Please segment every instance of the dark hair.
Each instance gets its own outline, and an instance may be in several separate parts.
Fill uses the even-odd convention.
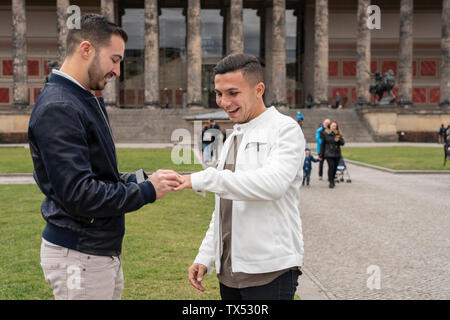
[[[97,49],[109,45],[112,35],[119,35],[126,43],[128,39],[126,32],[119,26],[108,20],[104,16],[97,14],[89,13],[83,15],[80,19],[80,28],[69,29],[66,42],[67,48],[67,55],[70,56],[75,52],[77,46],[83,41],[88,41]]]
[[[245,78],[252,78],[257,83],[264,81],[263,68],[258,58],[252,55],[243,53],[234,53],[227,56],[221,60],[217,63],[214,69],[214,75],[223,74],[240,70]]]

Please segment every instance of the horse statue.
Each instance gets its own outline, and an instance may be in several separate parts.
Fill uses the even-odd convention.
[[[369,90],[370,94],[375,93],[376,104],[380,105],[393,103],[395,100],[395,96],[392,91],[392,89],[395,85],[395,81],[394,72],[390,69],[382,75],[378,72],[374,73],[368,72],[370,76],[375,76],[375,84],[371,85]],[[385,92],[388,92],[388,96],[386,98],[382,98]]]

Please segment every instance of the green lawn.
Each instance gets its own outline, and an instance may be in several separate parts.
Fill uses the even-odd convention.
[[[450,170],[450,164],[449,162],[445,168],[443,165],[443,157],[444,153],[443,148],[421,147],[411,147],[407,146],[391,147],[347,147],[343,146],[342,150],[344,158],[396,170]]]
[[[204,284],[207,289],[203,294],[190,285],[187,276],[187,270],[193,261],[209,224],[214,202],[213,194],[208,193],[205,199],[190,190],[184,190],[177,193],[172,193],[152,204],[147,205],[136,212],[127,214],[126,219],[126,234],[124,240],[122,257],[125,283],[122,299],[220,299],[217,276],[213,275],[205,277]],[[51,290],[44,279],[40,265],[40,251],[41,233],[45,224],[40,214],[40,207],[43,197],[36,185],[0,185],[0,299],[53,299]]]
[[[171,160],[172,148],[157,149],[120,148],[116,150],[119,163],[119,170],[122,172],[133,172],[141,168],[148,172],[152,172],[158,169],[171,169],[177,171],[198,171],[202,169],[201,164],[194,164],[194,160],[193,151],[191,154],[191,164],[176,164]],[[29,149],[17,147],[5,147],[0,149],[0,173],[33,173],[33,166]]]
[[[443,148],[399,146],[397,147],[344,147],[342,148],[345,159],[349,159],[397,170],[450,170],[450,162],[445,168],[443,165]],[[175,164],[171,158],[172,149],[168,148],[162,149],[140,149],[122,148],[117,150],[120,172],[133,172],[141,168],[148,172],[152,172],[158,169],[171,169],[177,171],[198,171],[202,169],[200,164],[194,164],[194,157],[192,152],[191,159],[191,164]],[[0,173],[32,173],[33,167],[29,151],[30,150],[22,148],[12,147],[10,148],[0,148]]]

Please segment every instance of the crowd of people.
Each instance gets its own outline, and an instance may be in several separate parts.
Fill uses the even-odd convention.
[[[319,162],[319,180],[323,180],[323,165],[326,159],[328,167],[328,172],[327,176],[330,189],[335,187],[335,178],[340,158],[342,157],[341,148],[345,143],[342,132],[337,121],[328,119],[325,119],[316,131],[317,151],[318,159],[314,158],[309,148],[306,148],[305,153],[305,160],[303,168],[303,180],[302,185],[310,186],[310,179],[312,168],[312,162]]]

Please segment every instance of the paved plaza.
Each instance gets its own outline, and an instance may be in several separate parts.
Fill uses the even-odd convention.
[[[405,174],[397,175],[346,163],[353,183],[338,183],[335,189],[329,189],[326,181],[318,181],[318,166],[313,167],[311,187],[301,189],[301,213],[305,246],[305,266],[308,278],[303,280],[308,288],[305,298],[341,299],[450,299],[450,174]],[[374,273],[372,268],[378,268],[380,277],[380,289],[369,289],[367,285],[368,279],[373,280]],[[303,289],[299,288],[300,296]]]

